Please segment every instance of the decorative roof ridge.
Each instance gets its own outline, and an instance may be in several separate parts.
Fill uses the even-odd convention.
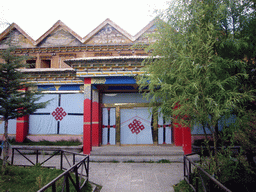
[[[108,24],[115,28],[117,30],[130,40],[133,41],[133,37],[127,32],[120,27],[118,25],[108,18],[104,21],[93,30],[87,35],[83,38],[82,43],[84,43],[88,41],[89,40],[104,27]]]
[[[0,35],[0,40],[1,40],[9,34],[14,28],[16,29],[23,35],[34,45],[35,45],[35,41],[23,30],[15,23],[12,23],[9,27],[4,30]]]
[[[62,27],[68,32],[71,34],[77,39],[81,42],[82,42],[82,38],[76,33],[66,25],[60,20],[58,20],[53,26],[40,37],[36,40],[36,45],[37,45],[41,42],[50,34],[55,31],[58,27]]]

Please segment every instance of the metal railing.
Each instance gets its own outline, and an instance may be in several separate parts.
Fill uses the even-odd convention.
[[[185,155],[184,158],[184,177],[185,181],[189,184],[192,189],[197,192],[200,190],[198,189],[205,191],[203,192],[216,191],[221,191],[232,192],[222,184],[212,176],[209,174],[199,166],[193,161],[188,157],[199,153],[190,153],[192,154]]]
[[[72,184],[77,192],[80,192],[86,184],[88,180],[89,172],[89,156],[88,156],[84,158],[84,159],[72,166],[67,170],[56,178],[40,189],[38,192],[42,192],[50,188],[52,189],[52,192],[56,192],[56,183],[62,178],[64,178],[62,185],[62,191],[70,191],[70,182],[69,182],[70,180]],[[75,175],[75,179],[73,179],[71,175],[73,172]],[[82,183],[82,178],[86,177],[84,178],[86,178]],[[83,170],[85,170],[86,174],[83,174]],[[79,168],[81,172],[79,174]]]
[[[59,168],[66,171],[54,179],[37,192],[45,191],[47,189],[51,188],[53,192],[55,192],[57,188],[56,189],[56,184],[60,179],[64,178],[62,185],[62,191],[70,191],[70,182],[74,187],[76,191],[80,191],[85,186],[88,181],[89,177],[89,156],[77,153],[64,150],[48,149],[42,149],[39,147],[30,146],[18,147],[13,146],[12,149],[11,164],[14,165],[15,153],[17,152],[24,158],[25,162],[19,165],[15,164],[17,166],[32,166],[37,165],[50,168],[57,168],[57,161],[59,158]],[[44,154],[40,156],[46,157],[46,159],[43,159],[41,163],[39,159],[39,154]],[[76,157],[78,156],[82,157],[80,161],[76,162]],[[50,159],[55,158],[53,164],[49,163]],[[44,155],[45,151],[53,153],[49,155]],[[46,163],[51,164],[47,166]],[[67,165],[68,167],[63,166]],[[33,151],[32,153],[31,155],[31,151]]]

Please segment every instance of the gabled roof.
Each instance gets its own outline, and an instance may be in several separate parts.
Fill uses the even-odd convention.
[[[154,19],[148,24],[140,31],[135,35],[133,40],[135,41],[141,36],[145,33],[148,31],[146,30],[148,30],[157,23],[158,19],[156,18]]]
[[[3,39],[14,29],[18,30],[23,36],[29,40],[29,42],[30,42],[34,45],[35,45],[35,41],[24,31],[15,23],[12,23],[9,27],[0,34],[0,41]]]
[[[60,27],[61,27],[66,31],[68,32],[81,42],[82,40],[82,38],[76,33],[67,26],[60,20],[58,20],[52,27],[39,38],[36,41],[36,45],[37,45],[45,39],[48,35],[52,33],[57,29]]]
[[[86,43],[89,40],[95,35],[103,28],[108,24],[115,28],[115,29],[131,41],[133,41],[133,37],[131,35],[121,28],[116,24],[108,18],[97,27],[86,36],[83,38],[82,43]]]
[[[61,34],[61,32],[59,33],[59,29],[61,29],[67,34],[69,34],[70,38],[78,40],[73,42],[77,43],[69,46],[79,46],[83,44],[89,43],[89,44],[95,40],[95,42],[100,39],[102,34],[98,33],[104,30],[108,30],[109,27],[113,29],[113,35],[117,35],[114,40],[110,43],[108,41],[110,41],[114,37],[110,35],[108,40],[106,44],[118,44],[118,41],[122,44],[132,43],[139,40],[143,35],[149,33],[153,31],[149,31],[155,24],[157,22],[157,18],[153,20],[134,36],[132,36],[112,21],[109,19],[107,19],[104,21],[87,35],[83,38],[81,37],[62,22],[62,21],[58,20],[51,28],[35,41],[15,23],[11,24],[7,29],[0,34],[0,42],[10,33],[15,29],[25,38],[27,39],[26,43],[29,43],[31,47],[35,46],[36,47],[43,43],[43,45],[50,35],[52,35],[56,32]],[[54,47],[54,45],[49,45],[49,42],[53,42],[51,38],[46,46]],[[100,44],[105,44],[103,43],[95,43],[95,45]],[[55,38],[56,42],[59,39]],[[59,42],[62,43],[62,41]],[[55,37],[50,37],[53,38]]]

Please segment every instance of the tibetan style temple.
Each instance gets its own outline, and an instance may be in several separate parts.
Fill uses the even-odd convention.
[[[145,49],[149,44],[155,41],[149,36],[156,31],[155,20],[152,21],[133,37],[113,22],[108,19],[83,38],[78,35],[62,22],[58,21],[45,33],[39,39],[35,41],[15,23],[9,26],[5,31],[0,34],[0,49],[6,49],[10,44],[19,47],[15,53],[19,55],[27,55],[31,58],[26,61],[30,67],[22,70],[27,76],[27,80],[36,82],[38,89],[42,89],[44,94],[41,101],[51,100],[47,107],[39,110],[28,116],[9,121],[9,134],[15,136],[17,142],[23,142],[25,138],[36,141],[41,140],[52,140],[50,141],[77,139],[83,141],[83,153],[90,154],[92,146],[111,145],[155,145],[170,144],[183,146],[185,153],[191,153],[191,134],[189,128],[181,128],[178,124],[174,125],[163,118],[160,114],[152,115],[148,100],[144,99],[138,91],[138,86],[134,77],[143,73],[143,60],[149,56]],[[3,124],[0,120],[0,134],[3,134]]]

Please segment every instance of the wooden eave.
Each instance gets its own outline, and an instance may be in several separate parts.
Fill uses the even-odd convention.
[[[74,69],[70,68],[38,68],[34,69],[20,69],[20,71],[28,75],[26,79],[32,81],[36,81],[37,83],[42,82],[46,83],[53,82],[61,83],[59,82],[65,83],[65,81],[69,81],[69,83],[71,83],[75,81],[75,83],[79,83],[80,81],[80,79],[76,77],[76,72]]]
[[[133,76],[141,73],[140,69],[145,66],[143,61],[148,58],[150,57],[148,56],[110,56],[108,57],[93,57],[79,58],[66,60],[65,63],[66,63],[76,70],[77,74],[76,72],[77,77],[96,77],[117,76]]]
[[[14,51],[19,54],[26,53],[66,53],[71,52],[90,51],[94,52],[107,51],[128,51],[132,50],[133,44],[126,44],[122,45],[89,45],[79,46],[75,46],[51,47],[43,47],[25,48],[18,48]],[[133,49],[140,50],[144,50],[148,45],[145,44],[145,46],[139,45],[141,46],[137,46]]]
[[[115,65],[121,63],[126,63],[128,67],[130,61],[131,62],[141,62],[146,59],[150,57],[148,56],[109,56],[105,56],[103,57],[88,57],[82,58],[70,59],[63,61],[66,63],[74,69],[78,68],[77,67],[81,68],[82,67],[86,67],[90,66],[95,63],[104,65],[104,63],[110,63]]]

